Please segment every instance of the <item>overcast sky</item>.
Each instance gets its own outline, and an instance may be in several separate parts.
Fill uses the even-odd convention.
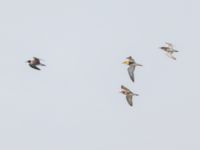
[[[0,149],[5,150],[125,150],[200,150],[200,124],[199,116],[200,112],[200,82],[199,78],[200,50],[199,40],[200,31],[199,8],[200,4],[199,0],[86,0],[36,0],[32,1],[20,0],[0,1],[0,56],[1,60],[0,97]],[[122,63],[126,57],[131,55],[139,63],[145,65],[135,69],[135,83],[131,82],[127,72],[127,66]],[[158,47],[162,46],[167,41],[173,43],[180,52],[176,53],[177,61],[172,60],[163,53]],[[134,106],[130,107],[127,103],[124,96],[119,93],[122,83],[140,96],[134,98]],[[41,72],[30,68],[25,62],[34,56],[42,58],[47,67],[41,67]]]

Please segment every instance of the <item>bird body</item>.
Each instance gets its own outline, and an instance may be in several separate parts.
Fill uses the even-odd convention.
[[[126,97],[126,99],[129,105],[132,106],[133,106],[133,101],[132,100],[133,96],[139,96],[139,94],[134,93],[131,91],[126,87],[122,85],[121,86],[121,93],[125,95]]]
[[[126,58],[128,59],[122,63],[125,64],[127,64],[129,66],[127,70],[128,70],[129,75],[132,81],[134,82],[135,78],[134,80],[134,75],[135,67],[138,66],[143,66],[140,64],[136,63],[134,59],[130,56]]]
[[[176,57],[174,56],[173,55],[174,52],[178,52],[178,50],[175,50],[173,45],[170,43],[166,42],[166,45],[168,46],[163,46],[159,48],[162,49],[166,54],[166,55],[174,60],[176,60]]]
[[[39,70],[41,69],[36,66],[46,66],[46,65],[41,63],[39,58],[35,57],[34,56],[32,60],[28,60],[27,62],[29,65],[31,67],[37,70]]]

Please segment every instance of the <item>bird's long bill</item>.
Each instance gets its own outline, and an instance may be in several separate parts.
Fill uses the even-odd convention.
[[[121,62],[124,64],[129,64],[129,61],[125,60],[127,61]]]

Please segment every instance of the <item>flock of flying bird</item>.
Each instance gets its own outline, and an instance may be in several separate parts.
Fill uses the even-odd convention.
[[[126,58],[128,59],[122,63],[125,64],[126,64],[130,67],[128,67],[128,71],[130,78],[132,81],[133,83],[134,81],[134,75],[135,67],[138,66],[143,66],[140,64],[136,63],[136,61],[130,56]],[[120,92],[126,96],[126,99],[129,105],[132,106],[133,106],[133,104],[132,97],[135,96],[139,96],[139,94],[134,93],[126,87],[123,85],[121,85],[121,90]],[[178,52],[178,51],[174,49],[173,45],[170,43],[166,42],[166,46],[163,46],[159,48],[164,51],[166,55],[174,60],[176,60],[176,59],[173,55],[174,52]]]
[[[128,73],[133,83],[135,79],[134,80],[134,75],[135,67],[138,66],[143,66],[140,64],[136,63],[136,61],[130,56],[126,58],[128,59],[122,63],[125,64],[129,66],[127,70],[128,70]],[[133,106],[133,102],[132,100],[133,96],[139,96],[139,94],[134,93],[126,87],[123,85],[121,85],[121,89],[120,93],[124,94],[126,97],[126,99],[129,105],[132,106]],[[176,60],[176,59],[173,55],[174,52],[179,52],[173,48],[175,47],[170,43],[166,42],[166,46],[163,46],[159,48],[164,51],[166,55],[174,60]],[[27,62],[31,68],[32,67],[34,69],[38,70],[42,70],[37,66],[46,66],[45,64],[41,63],[42,60],[36,57],[32,57],[34,58],[32,60],[28,60]]]

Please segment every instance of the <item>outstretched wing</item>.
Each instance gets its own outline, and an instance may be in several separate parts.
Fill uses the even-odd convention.
[[[167,46],[172,49],[173,49],[173,44],[172,44],[168,42],[166,42]]]
[[[172,53],[166,53],[166,55],[174,60],[176,60],[176,57],[173,56]]]
[[[132,95],[127,95],[126,97],[127,101],[130,106],[133,106],[132,96],[133,97]]]
[[[128,68],[128,72],[130,77],[133,82],[134,82],[134,74],[135,66],[134,65],[130,65]]]
[[[35,64],[40,64],[40,59],[36,57],[33,57],[33,62],[34,60]]]
[[[32,65],[30,64],[29,66],[37,70],[40,70],[40,68],[39,68],[34,65]]]
[[[121,84],[121,89],[125,90],[126,91],[130,91],[128,88],[122,85]]]

